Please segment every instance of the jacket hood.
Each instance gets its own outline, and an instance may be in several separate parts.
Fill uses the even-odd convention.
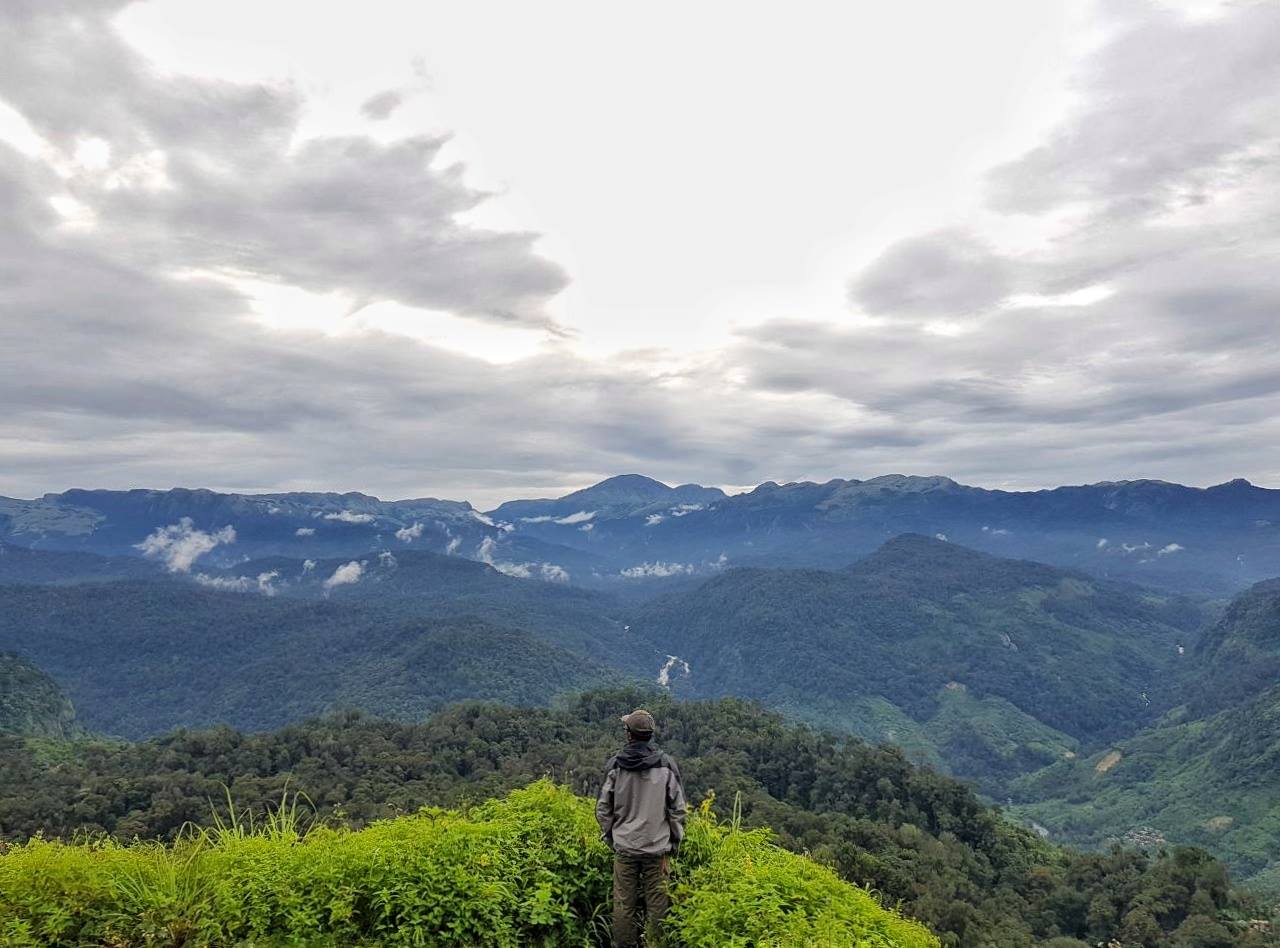
[[[651,743],[630,742],[616,756],[617,765],[623,769],[634,771],[650,769],[658,766],[662,763],[663,753]]]

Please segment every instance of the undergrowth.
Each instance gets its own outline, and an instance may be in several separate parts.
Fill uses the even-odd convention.
[[[303,823],[297,797],[286,799],[259,825],[237,813],[232,804],[211,830],[190,830],[172,846],[137,842],[127,845],[103,839],[68,843],[37,838],[0,856],[0,943],[6,946],[150,948],[329,946],[510,946],[596,946],[608,943],[611,854],[599,839],[590,802],[544,780],[465,811],[430,809],[356,830]],[[708,801],[692,818],[672,879],[673,907],[668,930],[670,945],[704,948],[729,946],[935,948],[938,942],[920,926],[883,909],[869,893],[838,879],[829,869],[771,845],[766,832],[717,822]]]

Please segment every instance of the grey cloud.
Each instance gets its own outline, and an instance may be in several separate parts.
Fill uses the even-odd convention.
[[[949,230],[903,240],[889,247],[852,282],[849,293],[851,300],[872,314],[916,318],[961,317],[989,308],[1013,292],[1016,270],[1012,263],[989,249],[971,234]]]
[[[480,204],[485,196],[465,185],[461,167],[432,168],[443,141],[421,137],[384,144],[360,137],[318,138],[293,145],[303,99],[294,87],[157,76],[113,31],[109,15],[124,4],[24,5],[0,17],[0,53],[7,65],[0,79],[0,95],[25,115],[39,133],[70,156],[83,138],[100,138],[111,147],[110,169],[78,169],[67,187],[95,212],[102,242],[113,241],[134,265],[149,267],[227,268],[321,292],[341,288],[362,303],[388,300],[500,322],[555,329],[543,306],[568,283],[563,270],[533,253],[534,234],[490,232],[457,224],[455,216]],[[119,181],[128,169],[163,180],[163,187]]]
[[[528,326],[546,325],[540,306],[564,278],[531,253],[528,236],[489,234],[456,226],[453,216],[481,199],[453,172],[432,169],[441,142],[430,138],[380,144],[361,138],[327,138],[288,149],[301,103],[297,90],[156,77],[109,31],[107,3],[76,6],[93,28],[77,38],[44,2],[3,7],[0,44],[20,34],[32,42],[6,50],[1,92],[61,149],[90,134],[112,142],[112,166],[160,147],[173,190],[106,186],[97,172],[77,171],[68,181],[0,144],[0,404],[1,493],[30,495],[71,486],[205,486],[229,489],[361,488],[387,496],[445,495],[487,503],[520,493],[551,495],[619,471],[642,470],[676,483],[864,476],[891,470],[941,471],[977,483],[1035,485],[1152,475],[1205,484],[1236,475],[1275,481],[1280,465],[1262,446],[1280,440],[1280,356],[1272,340],[1280,299],[1273,262],[1280,254],[1277,174],[1251,124],[1227,123],[1236,143],[1153,181],[1151,191],[1103,169],[1070,186],[1098,206],[1038,256],[1006,257],[963,228],[928,234],[890,247],[851,286],[855,304],[884,319],[869,327],[780,321],[741,331],[723,351],[673,372],[650,352],[593,361],[559,350],[501,367],[397,337],[271,331],[247,317],[248,302],[218,280],[176,277],[175,269],[231,267],[319,290],[337,287],[365,299],[387,297]],[[1089,128],[1122,122],[1133,92],[1115,75],[1073,121],[1083,139],[1100,140]],[[1106,282],[1116,295],[1089,307],[998,306],[1011,293],[1059,293]],[[1250,79],[1235,90],[1223,78],[1216,87],[1232,114],[1264,115],[1277,94]],[[62,226],[46,197],[64,185],[99,213],[95,230]],[[1047,199],[1035,174],[996,176],[1025,207]],[[950,337],[928,333],[928,321],[963,316],[963,332]],[[1195,72],[1197,43],[1176,37],[1192,60],[1164,67]],[[1183,159],[1210,151],[1170,142],[1161,147]],[[58,52],[59,44],[80,58],[83,76]],[[1200,27],[1162,24],[1154,38]],[[1161,213],[1118,214],[1145,201]],[[1181,104],[1154,97],[1150,104],[1174,113]],[[1196,203],[1168,199],[1195,190]]]
[[[1280,310],[1280,149],[1274,135],[1280,119],[1280,8],[1259,4],[1231,7],[1217,20],[1189,20],[1170,10],[1148,6],[1087,64],[1081,80],[1082,105],[1043,146],[992,173],[991,210],[1025,215],[1074,210],[1047,247],[1015,257],[990,248],[978,234],[957,227],[900,241],[856,275],[850,287],[851,302],[880,321],[843,327],[774,322],[740,334],[741,365],[749,386],[779,393],[829,396],[925,440],[911,455],[949,458],[939,469],[1027,472],[1040,463],[1031,453],[1042,451],[1051,484],[1067,479],[1066,470],[1099,464],[1084,480],[1119,466],[1158,463],[1173,476],[1206,481],[1237,468],[1275,480],[1278,460],[1246,446],[1272,444],[1280,400],[1280,352],[1274,344],[1275,319]],[[1114,295],[1086,306],[1059,306],[1044,298],[1104,284]],[[964,316],[955,335],[931,334],[928,320]],[[1012,294],[1034,294],[1015,307]]]
[[[1088,202],[1111,216],[1152,215],[1172,205],[1210,202],[1223,177],[1229,179],[1254,161],[1248,146],[1272,138],[1280,118],[1280,59],[1275,53],[1280,27],[1280,8],[1269,2],[1235,4],[1221,17],[1190,22],[1172,8],[1156,4],[1133,5],[1137,16],[1091,62],[1077,86],[1089,105],[1055,132],[1044,145],[992,173],[992,201],[1000,210],[1038,213],[1068,202]]]
[[[404,96],[399,90],[391,89],[373,95],[362,104],[360,110],[365,117],[371,120],[383,120],[389,117],[404,101]]]

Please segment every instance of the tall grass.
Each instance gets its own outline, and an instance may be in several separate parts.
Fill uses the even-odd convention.
[[[0,944],[7,946],[168,946],[456,946],[594,946],[608,943],[610,853],[599,840],[590,803],[544,780],[464,812],[430,809],[356,830],[304,825],[295,795],[257,825],[232,804],[211,830],[190,832],[171,847],[145,843],[31,841],[0,856]],[[717,823],[708,805],[694,816],[673,880],[672,945],[696,948],[727,946],[933,948],[938,942],[920,927],[882,909],[868,893],[841,881],[829,870],[769,844],[766,833]]]

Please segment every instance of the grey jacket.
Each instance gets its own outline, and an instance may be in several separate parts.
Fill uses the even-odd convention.
[[[605,779],[597,801],[596,816],[602,831],[602,837],[618,854],[636,856],[657,856],[676,852],[684,836],[686,805],[679,769],[673,758],[649,744],[631,742],[608,762]]]

